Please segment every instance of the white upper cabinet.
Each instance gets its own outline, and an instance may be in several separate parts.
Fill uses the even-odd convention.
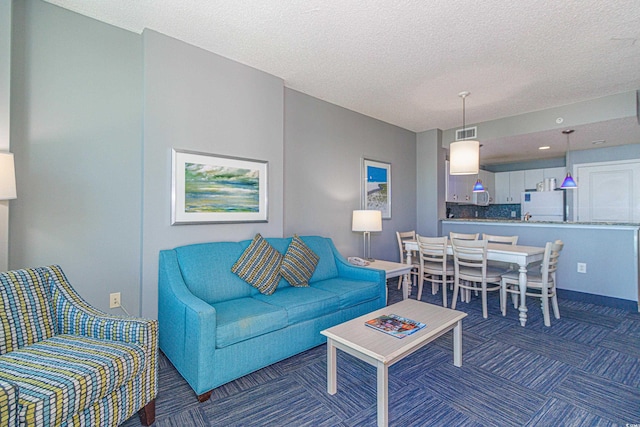
[[[534,169],[530,170],[524,170],[524,189],[529,190],[534,190],[537,188],[537,184],[544,181],[544,169]]]
[[[520,194],[525,190],[524,171],[512,171],[510,172],[503,172],[495,173],[495,203],[500,204],[520,204]]]

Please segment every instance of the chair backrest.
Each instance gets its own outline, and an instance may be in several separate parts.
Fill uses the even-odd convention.
[[[430,270],[429,265],[434,266],[433,263],[438,265],[437,271],[446,271],[448,236],[438,237],[426,237],[418,235],[417,234],[416,239],[419,247],[420,263],[422,269],[428,271]]]
[[[486,276],[486,270],[487,260],[486,256],[487,250],[487,240],[467,240],[453,238],[452,243],[455,269],[457,275],[461,266],[470,268],[481,269],[483,277]]]
[[[489,243],[496,243],[505,244],[516,245],[518,240],[518,236],[517,235],[513,236],[509,236],[491,235],[484,233],[483,234],[483,240],[485,240]]]
[[[406,260],[405,255],[406,253],[403,242],[406,240],[416,240],[416,234],[415,229],[411,231],[403,232],[396,232],[397,240],[399,249],[400,257],[400,262],[405,264]]]
[[[449,237],[453,242],[453,239],[466,240],[478,240],[479,236],[479,233],[471,234],[459,233],[455,232],[451,232],[449,233]]]
[[[559,260],[560,253],[562,250],[564,245],[561,240],[557,240],[554,242],[547,242],[545,246],[545,250],[542,264],[541,269],[541,276],[543,284],[548,283],[550,278],[555,284],[555,273],[557,269],[557,265]]]

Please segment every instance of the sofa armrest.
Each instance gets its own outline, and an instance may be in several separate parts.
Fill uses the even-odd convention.
[[[214,307],[197,297],[188,289],[182,275],[176,253],[173,249],[160,251],[158,293],[158,318],[161,326],[160,347],[165,354],[179,370],[195,391],[199,394],[209,391],[198,387],[198,377],[202,377],[203,373],[210,374],[214,367],[210,362],[216,343],[216,311]]]
[[[379,283],[380,298],[386,303],[387,292],[386,285],[386,271],[381,270],[356,266],[348,262],[346,258],[339,253],[333,244],[332,249],[334,254],[339,276],[350,279],[371,281]]]
[[[18,388],[14,384],[4,381],[0,381],[0,426],[3,426],[18,427]]]

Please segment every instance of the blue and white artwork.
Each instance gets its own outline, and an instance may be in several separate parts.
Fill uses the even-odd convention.
[[[381,210],[383,218],[387,219],[391,218],[391,203],[390,180],[390,164],[368,160],[364,160],[365,183],[364,208],[372,210]]]

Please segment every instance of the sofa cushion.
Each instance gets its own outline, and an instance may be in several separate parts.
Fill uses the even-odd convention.
[[[258,233],[230,270],[265,295],[270,295],[274,293],[280,279],[280,269],[283,257],[282,254],[275,249]]]
[[[328,279],[338,277],[338,271],[333,250],[333,245],[331,239],[317,236],[302,236],[301,238],[306,245],[319,257],[319,261],[311,278],[309,281],[310,284],[314,282]]]
[[[290,285],[297,287],[306,287],[318,263],[319,257],[295,234],[288,247],[283,259],[281,266],[281,274]]]
[[[181,274],[188,289],[196,296],[209,304],[232,299],[246,297],[257,291],[236,275],[231,273],[232,266],[249,244],[249,242],[216,242],[187,245],[174,249],[179,265]]]
[[[287,313],[283,308],[260,301],[253,298],[241,298],[233,300],[217,303],[212,305],[216,310],[216,347],[221,348],[261,335],[283,328],[287,326]]]
[[[336,278],[313,283],[312,287],[334,294],[339,298],[339,305],[340,309],[352,307],[367,301],[374,300],[380,296],[379,283],[366,281],[341,278]]]
[[[316,318],[328,314],[338,311],[340,302],[338,297],[335,294],[312,287],[288,287],[280,290],[272,296],[266,296],[258,294],[252,298],[280,307],[286,311],[289,325]]]
[[[19,416],[26,425],[59,425],[74,414],[87,408],[97,401],[108,395],[136,376],[140,375],[147,363],[143,348],[136,344],[116,341],[108,341],[73,335],[59,335],[0,356],[0,380],[16,384],[19,389]]]
[[[0,273],[0,312],[3,318],[0,324],[0,354],[7,353],[51,337],[56,333],[56,324],[53,312],[47,278],[47,270],[42,268],[9,271]]]

